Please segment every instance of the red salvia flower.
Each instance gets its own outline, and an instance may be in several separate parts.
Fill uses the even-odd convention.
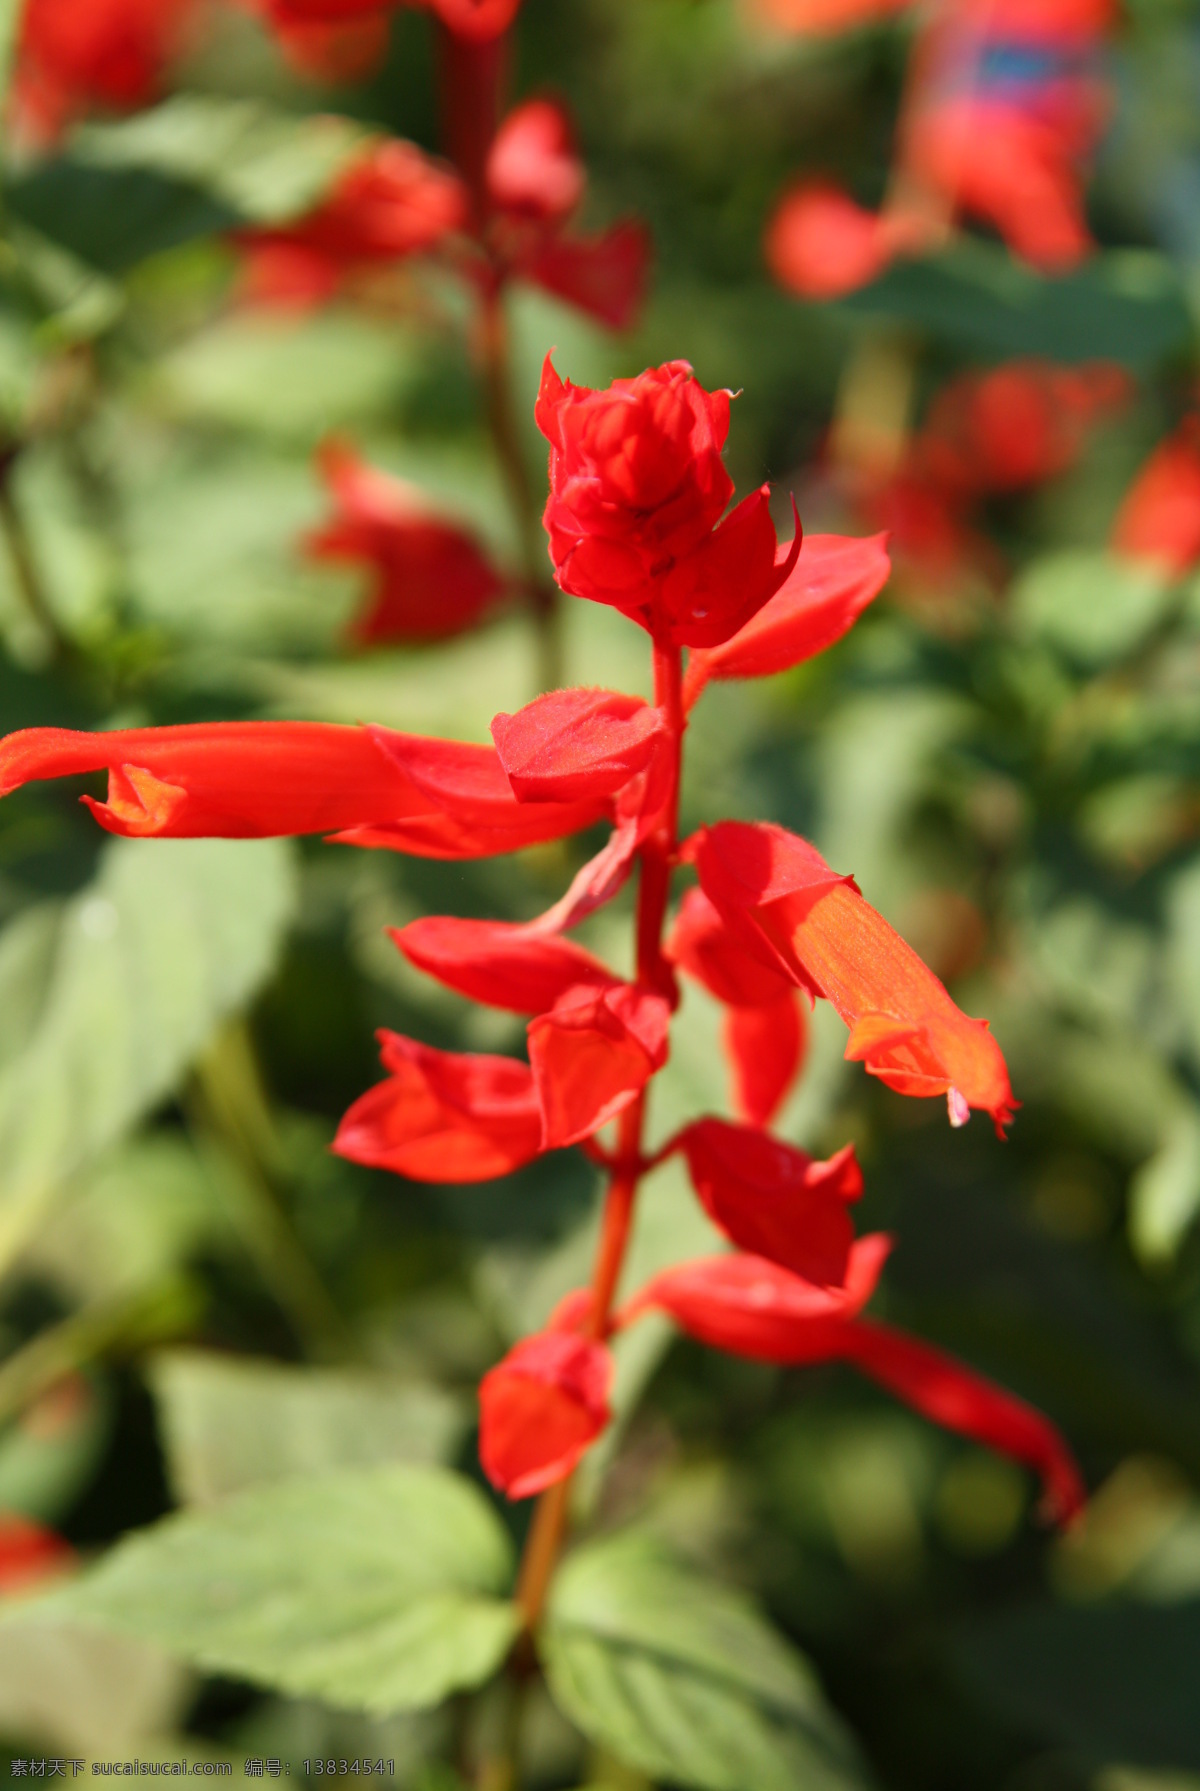
[[[1167,575],[1179,577],[1200,561],[1200,418],[1188,417],[1176,432],[1155,450],[1125,496],[1113,527],[1112,544],[1121,554],[1159,566]]]
[[[288,61],[299,73],[320,81],[338,83],[365,77],[381,62],[387,50],[389,5],[378,0],[241,0],[247,9],[259,16],[272,33]]]
[[[572,942],[513,923],[431,916],[423,917],[389,933],[406,958],[417,968],[469,999],[517,1013],[536,1015],[550,1010],[571,989],[616,987],[620,981],[596,957]]]
[[[341,1156],[369,1166],[388,1169],[415,1180],[439,1183],[476,1182],[508,1174],[541,1153],[542,1119],[532,1073],[527,1065],[505,1057],[444,1052],[401,1035],[380,1031],[382,1061],[390,1076],[357,1100],[342,1119],[332,1148]]]
[[[528,1029],[529,1056],[543,1116],[543,1145],[547,1150],[590,1139],[605,1123],[627,1108],[666,1060],[670,1004],[660,995],[626,984],[600,989],[592,985],[568,990],[549,1012],[533,1020]]]
[[[536,409],[538,425],[550,443],[550,495],[545,514],[556,578],[566,592],[618,608],[666,645],[713,646],[727,639],[768,601],[790,573],[801,540],[798,526],[791,554],[779,567],[765,486],[720,520],[734,489],[720,457],[729,422],[729,392],[706,392],[685,362],[672,362],[600,392],[562,382],[547,357]]]
[[[769,270],[782,287],[807,300],[829,300],[851,293],[879,278],[904,242],[918,249],[921,243],[907,230],[898,233],[885,217],[860,205],[833,183],[822,179],[801,179],[782,195],[767,225],[763,249]]]
[[[419,491],[366,463],[349,444],[336,440],[325,442],[318,456],[319,468],[336,505],[334,518],[305,539],[305,550],[311,559],[359,564],[370,573],[369,603],[352,625],[351,636],[363,645],[397,641],[415,642],[452,637],[476,625],[495,603],[505,582],[475,539],[460,526],[431,514]]]
[[[93,110],[127,112],[149,105],[160,96],[170,64],[187,42],[198,14],[193,0],[26,0],[21,13],[12,101],[16,130],[39,143],[52,142],[69,122]]]
[[[408,142],[385,138],[370,145],[343,170],[326,199],[308,215],[287,226],[239,232],[236,240],[244,255],[243,292],[249,301],[302,308],[326,301],[349,282],[434,247],[465,226],[468,214],[467,196],[458,175]]]
[[[648,766],[667,733],[662,714],[639,698],[601,689],[584,688],[549,692],[514,715],[501,714],[492,719],[491,732],[514,794],[520,801],[569,801],[614,795]]]
[[[735,928],[752,929],[802,987],[829,1000],[852,1031],[845,1053],[898,1092],[911,1095],[946,1094],[952,1123],[963,1124],[973,1107],[987,1110],[1001,1131],[1012,1117],[1013,1099],[1003,1056],[984,1022],[967,1018],[915,953],[861,897],[852,879],[837,877],[810,844],[775,826],[726,822],[705,831],[689,844],[706,893]]]
[[[603,1344],[568,1331],[550,1329],[525,1338],[480,1382],[480,1459],[490,1482],[513,1499],[527,1498],[566,1477],[609,1422],[608,1399],[613,1369],[611,1354]]]

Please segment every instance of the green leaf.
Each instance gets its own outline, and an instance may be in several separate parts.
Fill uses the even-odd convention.
[[[1200,1703],[1196,1696],[1196,1661],[1200,1643],[1200,1601],[1167,1606],[1125,1604],[1086,1608],[1040,1605],[981,1622],[955,1637],[954,1662],[976,1691],[1028,1731],[1085,1751],[1090,1757],[1143,1765],[1200,1768]]]
[[[1043,640],[1074,663],[1088,670],[1120,659],[1138,647],[1174,599],[1169,586],[1155,569],[1126,562],[1102,552],[1070,549],[1048,555],[1035,562],[1018,581],[1011,596],[1014,613],[1026,630]]]
[[[512,1575],[511,1547],[502,1526],[482,1494],[462,1477],[435,1468],[389,1467],[332,1473],[255,1487],[211,1509],[173,1516],[119,1544],[96,1569],[39,1606],[55,1615],[150,1641],[197,1666],[295,1695],[315,1695],[334,1705],[378,1714],[436,1703],[454,1690],[482,1682],[500,1666],[520,1625],[516,1609],[501,1596]]]
[[[220,1020],[247,1002],[274,966],[293,900],[292,855],[283,842],[119,841],[107,847],[94,883],[54,913],[53,937],[44,907],[22,914],[0,938],[0,987],[19,992],[19,1025],[0,1028],[0,1159],[5,1165],[0,1211],[0,1264],[19,1244],[31,1219],[66,1178],[82,1169],[173,1090]]]
[[[378,1373],[298,1368],[188,1350],[165,1352],[152,1364],[151,1381],[158,1405],[172,1483],[182,1500],[205,1505],[254,1484],[331,1467],[365,1466],[400,1461],[433,1461],[445,1456],[463,1433],[464,1414],[460,1403],[432,1385],[405,1383]]]
[[[806,1663],[741,1597],[666,1560],[639,1538],[626,1535],[582,1550],[572,1557],[554,1583],[549,1614],[540,1642],[551,1691],[563,1710],[592,1741],[654,1776],[711,1791],[845,1791],[869,1783],[846,1732],[827,1705]]]
[[[118,1757],[137,1751],[142,1758],[152,1757],[142,1744],[166,1734],[176,1723],[188,1699],[187,1675],[178,1663],[144,1642],[99,1634],[46,1614],[29,1604],[26,1614],[15,1607],[0,1627],[0,1734],[24,1737],[63,1753]],[[190,1744],[174,1749],[176,1757],[191,1749]]]

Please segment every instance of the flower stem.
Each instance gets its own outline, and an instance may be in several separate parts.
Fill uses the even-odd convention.
[[[673,993],[672,973],[662,953],[662,939],[677,843],[679,786],[685,718],[682,702],[682,669],[680,649],[654,644],[655,700],[665,713],[672,743],[673,768],[660,826],[642,848],[637,909],[637,977],[639,985],[659,993]],[[587,1331],[597,1341],[606,1338],[626,1254],[639,1182],[645,1170],[642,1139],[647,1097],[643,1090],[619,1118],[617,1148],[608,1187],[591,1284],[592,1304]],[[515,1596],[529,1632],[538,1626],[567,1528],[571,1482],[570,1475],[542,1494],[529,1531]]]
[[[13,573],[15,587],[25,609],[48,647],[51,658],[64,662],[72,657],[72,647],[62,633],[47,599],[25,521],[14,495],[13,481],[18,449],[10,447],[0,450],[0,531],[3,535]]]

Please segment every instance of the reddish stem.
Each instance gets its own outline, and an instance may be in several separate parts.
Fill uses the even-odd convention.
[[[661,825],[641,849],[637,915],[637,983],[658,993],[674,990],[673,973],[662,952],[662,938],[677,843],[679,785],[685,717],[682,702],[682,670],[680,649],[654,644],[655,701],[664,712],[672,739],[672,773]],[[592,1302],[587,1331],[599,1341],[607,1335],[627,1249],[639,1182],[647,1166],[641,1145],[647,1097],[644,1090],[620,1117],[617,1148],[613,1162],[591,1282]],[[571,1477],[567,1477],[542,1494],[530,1529],[515,1595],[529,1630],[537,1627],[567,1527]]]

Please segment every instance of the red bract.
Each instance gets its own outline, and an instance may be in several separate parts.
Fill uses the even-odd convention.
[[[543,1116],[542,1144],[547,1150],[581,1142],[629,1106],[666,1060],[670,1007],[662,996],[623,983],[601,989],[589,986],[569,990],[549,1012],[531,1021],[528,1031],[530,1061]]]
[[[510,923],[428,916],[389,933],[410,963],[456,992],[487,1005],[525,1014],[539,1014],[551,1009],[568,990],[586,987],[605,988],[617,985],[618,979],[597,959],[575,943]]]
[[[837,877],[808,843],[778,827],[727,822],[705,831],[689,844],[706,893],[734,926],[750,926],[800,984],[829,1000],[852,1031],[845,1054],[901,1094],[947,1096],[953,1124],[962,1124],[968,1107],[985,1109],[1001,1131],[1012,1117],[1013,1099],[1004,1060],[984,1021],[971,1020],[959,1010],[935,975],[862,897],[851,879]]]
[[[803,1068],[808,1042],[808,1027],[803,1009],[791,991],[774,1002],[754,1007],[732,1007],[724,1017],[721,1034],[722,1048],[730,1069],[732,1107],[737,1115],[755,1126],[766,1126],[775,1118]]]
[[[841,1285],[846,1275],[854,1231],[845,1206],[862,1193],[862,1176],[851,1145],[821,1163],[757,1128],[706,1118],[686,1127],[676,1142],[686,1157],[693,1186],[706,1212],[731,1241],[750,1254],[767,1258],[818,1286]]]
[[[612,1359],[605,1345],[566,1331],[547,1330],[524,1339],[480,1382],[480,1460],[491,1483],[513,1499],[525,1499],[567,1476],[609,1422],[608,1396],[612,1377]]]
[[[312,559],[361,565],[371,573],[369,604],[351,628],[354,638],[365,644],[447,638],[474,626],[493,605],[505,583],[472,536],[458,526],[430,514],[418,491],[370,466],[346,443],[330,440],[319,452],[319,466],[337,506],[332,520],[306,538],[305,549]]]
[[[251,301],[304,307],[325,301],[351,280],[433,247],[464,227],[469,213],[465,191],[457,175],[410,143],[386,138],[371,145],[341,173],[326,199],[312,212],[290,225],[238,233],[236,240],[246,258],[242,289]]]
[[[76,1561],[75,1552],[67,1542],[50,1530],[17,1513],[0,1512],[0,1596],[26,1591],[46,1579],[71,1567]]]
[[[1061,474],[1076,460],[1094,420],[1126,401],[1132,385],[1127,374],[1113,363],[1098,362],[1066,369],[1044,361],[1030,359],[1011,362],[983,374],[968,374],[953,381],[933,401],[913,453],[923,473],[948,493],[1000,493],[1020,490]]]
[[[644,769],[667,736],[662,714],[641,699],[606,690],[585,688],[549,692],[513,715],[498,714],[490,725],[493,739],[515,796],[523,802],[587,800],[613,795]]]
[[[752,619],[721,645],[694,651],[689,657],[684,687],[685,706],[691,707],[708,680],[767,676],[782,672],[826,650],[846,633],[886,583],[891,570],[885,533],[864,540],[835,536],[806,536],[794,566],[778,590]]]
[[[1155,450],[1126,495],[1113,527],[1112,544],[1122,554],[1157,565],[1170,576],[1181,576],[1200,560],[1200,419],[1188,417],[1178,430]]]
[[[587,174],[579,157],[571,122],[565,108],[551,99],[534,99],[518,107],[505,119],[497,133],[488,158],[486,176],[491,203],[515,216],[557,224],[574,211],[582,198]]]
[[[358,1163],[394,1171],[415,1180],[438,1183],[483,1181],[510,1173],[538,1155],[541,1148],[541,1115],[530,1067],[510,1058],[444,1052],[393,1032],[380,1031],[382,1063],[391,1075],[357,1100],[342,1119],[332,1147],[336,1153]]]
[[[273,33],[290,64],[301,73],[321,81],[342,82],[365,76],[383,59],[388,43],[388,6],[385,0],[270,0],[242,0],[249,10],[259,15]]]
[[[790,573],[801,540],[798,524],[791,554],[778,566],[765,486],[720,520],[734,489],[720,457],[729,422],[729,392],[706,392],[685,362],[672,362],[599,392],[562,382],[547,357],[536,409],[538,425],[550,443],[550,497],[544,514],[557,581],[566,592],[618,608],[664,645],[713,646],[729,637],[768,601]]]
[[[26,0],[21,15],[12,101],[17,129],[40,143],[52,141],[71,120],[94,109],[125,112],[146,106],[159,96],[169,66],[184,44],[198,13],[193,0]]]

